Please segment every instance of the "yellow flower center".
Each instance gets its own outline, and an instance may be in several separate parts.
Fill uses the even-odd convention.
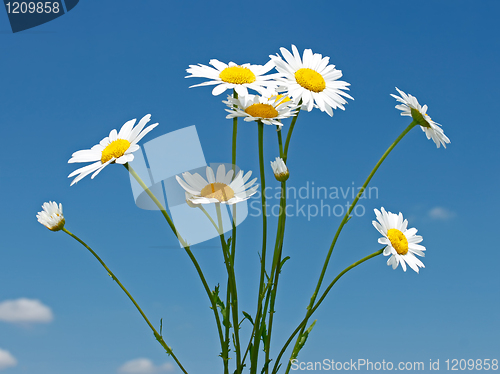
[[[245,109],[245,112],[253,117],[260,118],[274,118],[278,116],[279,115],[278,111],[271,105],[269,104],[255,103],[257,104],[253,104]]]
[[[271,100],[275,99],[274,100],[275,105],[279,105],[280,104],[291,101],[291,100],[289,97],[282,94],[278,94],[270,97],[270,101]]]
[[[217,199],[220,202],[224,202],[229,200],[234,197],[234,193],[233,189],[224,183],[217,182],[215,183],[211,183],[207,185],[201,190],[200,194],[202,197],[213,198]]]
[[[412,108],[410,108],[412,117],[420,126],[429,128],[431,127],[428,121],[430,118],[427,114],[423,115],[416,109]]]
[[[114,158],[116,159],[124,155],[124,154],[130,146],[130,141],[123,139],[116,139],[108,145],[106,147],[102,152],[101,157],[101,161],[103,164]]]
[[[314,70],[307,68],[301,68],[295,72],[295,78],[298,84],[305,88],[309,90],[317,93],[322,91],[326,88],[326,84],[323,76]]]
[[[246,84],[255,82],[256,78],[255,74],[249,69],[245,67],[239,66],[226,67],[219,75],[219,78],[223,81],[227,83],[240,84]]]
[[[395,249],[398,254],[402,255],[406,255],[408,252],[408,243],[407,239],[403,233],[400,230],[396,229],[389,229],[387,233],[387,236],[389,239],[393,248]]]

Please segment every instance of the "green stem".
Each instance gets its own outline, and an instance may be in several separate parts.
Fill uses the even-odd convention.
[[[236,204],[233,204],[231,208],[232,208],[232,230],[231,241],[230,260],[234,271],[235,254],[236,242]],[[233,120],[232,146],[232,162],[233,178],[236,171],[236,157],[237,135],[237,131],[238,117],[234,117]],[[228,280],[228,285],[226,301],[227,302],[230,300],[229,279]],[[239,94],[233,89],[233,97],[237,99]],[[240,354],[239,350],[236,354]],[[235,329],[238,327],[236,325]]]
[[[203,204],[199,204],[198,207],[207,217],[210,221],[214,227],[217,231],[217,232],[220,236],[221,233],[218,226],[213,219],[205,209],[202,205]]]
[[[171,355],[174,360],[182,371],[187,374],[187,372],[177,358],[170,347],[166,343],[161,335],[157,331],[151,323],[145,314],[135,300],[114,274],[107,266],[103,261],[85,242],[65,228],[62,229],[62,230],[81,244],[91,252],[91,253],[99,262],[105,269],[115,282],[116,282],[129,298],[153,332],[156,339],[162,346],[165,350],[167,354]]]
[[[229,348],[230,340],[229,336],[230,330],[229,320],[227,319],[226,323],[222,325],[224,325],[224,343],[225,351],[223,348],[224,373],[228,374],[229,370]],[[223,233],[222,228],[222,224],[219,219],[219,226],[208,213],[204,207],[199,203],[198,207],[206,216],[210,221],[216,230],[220,237]],[[230,302],[230,283],[228,275],[227,291],[226,296],[227,294],[226,303],[226,308],[229,308]],[[224,262],[226,263],[227,259],[225,253],[224,246],[223,248]]]
[[[263,294],[265,270],[267,235],[267,214],[265,190],[265,174],[264,163],[263,140],[263,136],[264,126],[262,122],[258,120],[258,135],[259,157],[260,170],[261,188],[261,200],[263,224],[263,236],[261,258],[261,271],[260,275],[257,313],[254,322],[257,326],[255,330],[253,349],[251,355],[251,361],[250,374],[256,374],[257,366],[260,338],[260,327],[262,307]]]
[[[277,230],[273,264],[270,279],[273,282],[271,290],[270,300],[269,319],[267,337],[265,367],[266,368],[265,372],[268,373],[269,369],[268,362],[270,362],[269,357],[270,353],[273,319],[275,311],[274,308],[278,285],[279,276],[281,271],[280,267],[282,255],[282,251],[284,235],[286,214],[286,181],[281,183],[280,212],[278,223],[278,228]]]
[[[313,306],[320,288],[325,274],[335,245],[340,233],[347,222],[350,218],[351,213],[369,183],[376,172],[383,162],[394,148],[400,141],[413,127],[417,125],[417,122],[413,121],[397,138],[385,152],[374,167],[354,200],[342,220],[333,239],[322,269],[318,282],[307,309],[310,310],[312,306]],[[301,336],[304,332],[307,322],[307,318],[305,323],[302,327],[295,344],[294,350],[296,349],[300,341]]]
[[[235,167],[236,169],[236,149],[237,131],[238,117],[233,117],[233,126],[232,149],[232,159],[233,177],[236,172]],[[233,217],[232,218],[232,230],[231,251],[231,260],[234,264],[235,249],[236,241],[236,204],[233,204],[232,207],[233,212],[232,213]],[[233,95],[235,98],[239,98],[237,93],[233,88]]]
[[[252,343],[252,339],[250,339],[249,344],[248,344],[242,359],[242,363],[244,363],[246,359],[246,357],[250,349]],[[253,337],[256,331],[256,325],[254,322],[252,331],[250,335],[252,337]],[[267,284],[262,293],[266,293],[267,292],[270,285],[268,282],[268,286]],[[260,311],[259,309],[258,314]],[[262,309],[262,306],[261,307]]]
[[[302,103],[302,100],[300,100],[298,106],[299,104],[299,109],[298,109],[296,114],[293,118],[291,123],[290,128],[288,131],[287,136],[285,143],[285,145],[283,157],[282,157],[286,164],[286,162],[288,153],[288,149],[291,138],[292,133],[299,114],[300,112],[300,107]]]
[[[183,246],[185,250],[196,269],[211,303],[215,318],[222,350],[222,354],[226,353],[226,362],[227,360],[227,350],[224,346],[224,340],[222,332],[222,329],[216,303],[209,286],[205,278],[201,268],[195,257],[189,247],[178,233],[172,220],[161,203],[145,184],[142,180],[130,165],[127,162],[124,166],[144,190],[157,206],[162,213],[173,232]]]
[[[225,264],[228,275],[228,295],[230,295],[230,303],[226,304],[227,307],[231,306],[231,313],[233,321],[233,325],[235,344],[236,358],[236,374],[242,371],[241,359],[241,353],[239,336],[238,303],[236,281],[234,270],[234,264],[231,263],[230,250],[225,240],[221,214],[220,203],[216,203],[216,207],[218,219],[218,225]]]
[[[284,154],[283,152],[282,135],[281,129],[277,125],[277,131],[278,141],[280,157],[283,159]]]
[[[279,368],[279,363],[288,346],[291,342],[296,334],[307,325],[308,320],[316,310],[321,304],[328,294],[331,289],[340,278],[349,271],[362,263],[383,253],[385,247],[373,253],[354,263],[346,268],[341,272],[337,276],[330,284],[326,289],[316,304],[310,309],[308,311],[305,318],[301,322],[294,331],[285,344],[277,357],[276,361],[273,368],[272,374],[275,374]],[[290,369],[290,362],[289,362],[286,373],[288,373]]]
[[[232,161],[233,169],[234,171],[234,166],[236,163],[236,149],[237,131],[237,127],[238,117],[234,117],[233,120],[233,125],[232,144]],[[236,91],[233,88],[233,97],[238,100],[238,95]]]

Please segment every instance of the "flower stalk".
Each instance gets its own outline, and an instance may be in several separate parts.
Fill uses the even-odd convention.
[[[127,162],[124,166],[145,191],[157,206],[166,220],[174,234],[182,244],[191,261],[194,265],[209,299],[211,303],[211,307],[214,313],[223,357],[223,361],[226,356],[226,362],[228,355],[227,347],[224,343],[224,339],[220,320],[217,308],[216,302],[199,264],[189,247],[178,233],[172,220],[161,203],[142,180],[132,167]]]
[[[85,242],[65,228],[61,228],[64,232],[76,240],[86,248],[90,251],[90,252],[98,261],[105,269],[110,276],[114,280],[130,299],[145,321],[149,327],[153,332],[156,339],[162,346],[165,350],[167,354],[171,356],[182,371],[187,374],[187,372],[182,365],[171,349],[166,343],[163,338],[161,334],[158,333],[138,304],[129,292],[123,285],[115,275],[108,267],[92,248],[88,246]]]
[[[321,286],[334,248],[341,231],[350,218],[350,215],[369,183],[383,162],[395,147],[411,129],[417,125],[417,121],[412,121],[408,127],[400,134],[384,153],[370,173],[358,193],[341,222],[333,239],[325,260],[320,276],[315,289],[311,297],[309,305],[307,307],[308,312],[306,314],[305,322],[302,326],[294,347],[294,351],[296,351],[299,345],[303,333],[307,324],[309,311],[313,306]],[[286,373],[288,373],[290,367],[289,363]]]
[[[257,370],[257,365],[259,348],[261,336],[261,321],[265,319],[265,315],[262,315],[262,303],[264,296],[264,280],[266,268],[266,257],[267,235],[267,212],[265,190],[265,174],[264,163],[263,140],[264,125],[260,120],[258,123],[258,137],[259,159],[261,184],[260,188],[261,190],[261,199],[262,219],[263,225],[262,238],[261,267],[257,305],[258,307],[254,323],[256,327],[255,332],[252,352],[251,353],[251,362],[250,373],[255,374]]]
[[[352,264],[339,273],[329,285],[325,290],[316,304],[308,310],[305,317],[293,332],[284,345],[277,357],[273,369],[272,374],[276,374],[279,369],[281,365],[279,363],[281,359],[287,348],[293,339],[295,335],[304,329],[309,319],[314,313],[324,300],[328,294],[331,289],[344,274],[356,267],[362,263],[383,253],[385,247],[363,258]],[[290,370],[291,362],[289,362],[286,372],[287,374]]]

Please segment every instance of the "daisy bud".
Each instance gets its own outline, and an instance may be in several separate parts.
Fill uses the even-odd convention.
[[[57,231],[62,230],[65,224],[65,221],[62,210],[62,204],[59,203],[59,205],[55,202],[46,202],[42,205],[43,211],[39,212],[36,217],[40,223],[52,231]]]
[[[278,181],[282,182],[286,181],[289,177],[289,171],[282,158],[278,157],[277,156],[275,161],[271,161],[271,166],[273,170],[275,177]]]

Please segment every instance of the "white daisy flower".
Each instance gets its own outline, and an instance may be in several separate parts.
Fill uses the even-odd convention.
[[[200,64],[196,65],[191,65],[186,71],[191,74],[185,78],[198,77],[207,78],[212,80],[191,86],[190,88],[199,86],[216,85],[211,93],[216,96],[222,93],[228,89],[234,89],[238,95],[243,96],[248,95],[248,89],[252,89],[262,94],[273,90],[280,84],[274,79],[280,75],[276,74],[263,75],[274,68],[274,63],[270,61],[264,65],[254,65],[248,64],[238,65],[233,62],[226,64],[213,58],[209,63],[212,67]]]
[[[271,166],[276,179],[281,182],[282,182],[286,181],[289,177],[289,172],[287,167],[282,158],[278,157],[276,157],[275,161],[271,161]]]
[[[223,101],[230,109],[224,109],[231,114],[226,116],[227,120],[236,117],[244,117],[244,121],[248,122],[253,121],[260,121],[264,124],[282,126],[280,120],[294,116],[298,107],[286,96],[282,95],[275,95],[270,97],[255,95],[239,96],[241,97],[236,98],[229,94],[227,101]]]
[[[400,262],[405,272],[407,263],[414,271],[419,272],[419,267],[425,268],[424,264],[414,255],[425,257],[425,247],[418,244],[423,240],[422,236],[416,235],[417,231],[415,228],[407,229],[408,221],[403,219],[402,213],[396,214],[387,211],[382,207],[381,212],[374,208],[374,211],[378,221],[372,221],[373,226],[384,236],[377,241],[387,247],[383,251],[384,256],[392,256],[387,260],[387,265],[391,265],[395,270]]]
[[[86,162],[95,162],[72,172],[68,177],[72,177],[79,174],[72,182],[71,186],[89,174],[94,172],[92,179],[102,170],[108,165],[112,163],[126,164],[134,159],[134,155],[132,153],[136,151],[140,148],[137,144],[143,137],[158,125],[158,123],[151,125],[144,129],[144,127],[150,120],[151,115],[149,113],[139,121],[138,125],[134,127],[136,119],[130,120],[123,125],[119,132],[114,129],[110,132],[109,137],[104,138],[100,143],[94,146],[89,150],[83,150],[73,153],[71,158],[67,163]]]
[[[426,113],[428,108],[427,105],[421,106],[416,98],[409,94],[407,95],[396,87],[396,89],[402,97],[392,94],[390,95],[403,104],[396,105],[396,108],[402,111],[401,116],[411,116],[420,126],[426,135],[428,139],[432,139],[439,149],[441,143],[446,149],[446,143],[450,143],[449,138],[444,133],[441,127],[441,125],[433,121]]]
[[[292,45],[293,56],[286,48],[279,48],[286,62],[279,55],[270,57],[274,62],[279,73],[283,74],[286,77],[282,80],[284,85],[280,89],[286,89],[289,96],[297,103],[302,100],[302,108],[311,111],[314,106],[333,117],[333,109],[340,108],[345,109],[343,105],[348,102],[343,97],[354,99],[342,90],[348,90],[349,83],[337,80],[343,75],[340,70],[335,69],[335,65],[328,65],[329,61],[329,57],[324,57],[320,54],[313,54],[311,49],[305,49],[302,60],[296,46]]]
[[[62,204],[60,202],[59,205],[55,202],[46,202],[42,205],[43,211],[37,213],[36,217],[39,222],[50,230],[53,231],[57,231],[62,230],[65,224],[65,220],[63,214]]]
[[[206,171],[207,181],[197,173],[193,174],[186,172],[182,174],[184,180],[177,175],[176,178],[178,182],[186,192],[186,200],[194,204],[199,204],[222,203],[231,205],[246,200],[257,192],[258,185],[254,185],[256,178],[247,183],[252,173],[251,171],[247,172],[243,177],[243,171],[241,171],[233,178],[233,171],[231,168],[226,175],[225,166],[221,164],[218,166],[216,177],[212,168],[207,166]]]

